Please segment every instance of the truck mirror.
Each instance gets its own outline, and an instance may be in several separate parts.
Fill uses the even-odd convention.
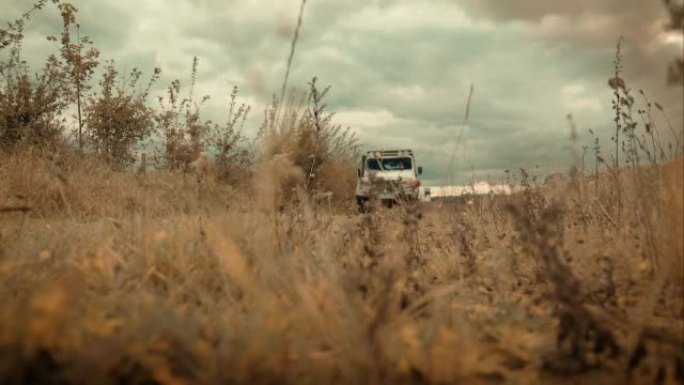
[[[422,174],[423,171],[422,166],[419,166],[418,169],[418,173],[419,175]]]

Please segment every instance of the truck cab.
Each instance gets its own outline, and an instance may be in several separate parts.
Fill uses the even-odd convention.
[[[362,209],[369,200],[373,199],[378,200],[390,206],[401,200],[417,200],[419,196],[420,181],[417,176],[422,174],[422,168],[416,165],[415,156],[411,150],[372,150],[363,155],[357,174],[356,199],[358,205]]]

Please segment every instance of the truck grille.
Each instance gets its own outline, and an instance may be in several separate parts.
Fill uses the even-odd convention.
[[[372,184],[375,193],[389,193],[408,194],[412,194],[412,190],[407,182],[387,181],[376,181]]]

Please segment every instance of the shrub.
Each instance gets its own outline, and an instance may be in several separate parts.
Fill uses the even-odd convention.
[[[109,164],[117,168],[123,168],[133,163],[135,159],[133,152],[134,146],[150,136],[154,128],[153,112],[145,103],[150,88],[159,75],[160,69],[156,68],[146,88],[141,93],[133,93],[143,73],[136,69],[132,70],[127,84],[116,85],[117,72],[113,61],[110,61],[100,82],[101,88],[100,94],[91,96],[85,109],[87,130],[87,137],[94,144],[96,151],[104,156]]]
[[[265,113],[264,123],[259,131],[258,137],[262,145],[262,157],[269,159],[277,155],[286,155],[304,176],[303,188],[310,193],[333,192],[333,199],[340,202],[353,193],[354,162],[359,155],[357,139],[350,128],[345,128],[332,122],[334,114],[326,112],[327,105],[322,101],[329,91],[330,86],[321,91],[317,88],[317,78],[314,77],[309,84],[310,88],[307,97],[307,108],[303,111],[290,107],[286,112],[276,99]]]
[[[170,170],[182,170],[187,171],[190,164],[204,151],[206,136],[211,128],[211,122],[201,120],[201,106],[208,100],[210,96],[204,96],[199,103],[195,101],[193,95],[197,72],[198,58],[194,56],[192,67],[189,95],[181,100],[181,82],[175,79],[167,89],[167,98],[160,96],[158,100],[161,110],[154,118],[158,129],[165,140],[163,157],[166,168]]]
[[[62,86],[62,73],[58,62],[53,55],[47,60],[41,72],[31,75],[29,67],[21,56],[21,33],[12,42],[8,57],[5,61],[0,63],[0,78],[3,82],[0,86],[0,145],[2,149],[8,150],[23,142],[36,145],[50,143],[61,139],[61,133],[64,128],[62,114],[68,105],[64,97],[64,90]]]
[[[227,120],[223,125],[213,124],[209,130],[208,139],[208,146],[210,151],[216,155],[217,175],[220,181],[236,184],[244,183],[250,175],[250,170],[254,164],[253,149],[250,142],[243,134],[244,125],[251,108],[247,105],[243,103],[238,106],[237,102],[238,88],[234,87],[231,93]]]

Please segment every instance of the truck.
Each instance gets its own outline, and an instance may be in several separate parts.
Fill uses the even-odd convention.
[[[417,167],[413,150],[407,149],[401,150],[371,150],[362,155],[360,166],[357,170],[356,201],[360,211],[366,211],[368,204],[371,200],[377,200],[389,207],[401,201],[416,201],[419,197],[419,188],[421,183],[417,176],[422,174],[422,167]]]

